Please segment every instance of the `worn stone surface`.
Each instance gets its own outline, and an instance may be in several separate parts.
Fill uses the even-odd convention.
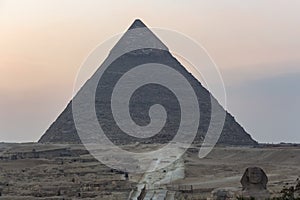
[[[236,195],[235,190],[237,189],[233,188],[216,188],[218,189],[214,189],[211,193],[211,198],[208,199],[210,200],[231,200],[236,199]]]
[[[200,110],[200,123],[195,141],[195,143],[201,143],[207,131],[210,122],[211,110],[211,95],[208,90],[204,88],[198,80],[182,66],[177,59],[173,57],[164,44],[148,29],[149,35],[144,43],[154,43],[162,49],[142,49],[127,53],[123,55],[113,62],[109,67],[105,81],[106,84],[98,85],[95,101],[95,106],[96,112],[99,122],[108,138],[115,144],[140,143],[168,143],[175,135],[178,129],[181,117],[180,112],[180,107],[177,99],[172,92],[163,87],[153,84],[146,85],[143,89],[138,89],[131,98],[130,110],[133,120],[140,125],[147,125],[150,121],[148,114],[150,106],[154,104],[161,104],[166,109],[168,116],[166,125],[158,134],[152,137],[144,139],[140,138],[132,137],[122,131],[116,124],[110,110],[110,102],[111,88],[113,88],[113,82],[119,79],[126,72],[136,66],[146,63],[158,63],[166,65],[178,71],[189,81],[197,96]],[[72,114],[72,100],[60,115],[39,140],[40,143],[81,143],[76,130]],[[224,127],[218,143],[232,145],[255,145],[257,144],[245,130],[236,121],[233,116],[227,113]],[[110,52],[115,52],[120,48],[126,48],[127,46],[134,45],[135,39],[128,39],[124,35]],[[146,27],[141,21],[136,20],[130,29]],[[87,86],[86,83],[81,90],[83,93]]]
[[[296,198],[300,198],[300,179],[298,178],[297,177],[295,189],[295,195],[294,193],[295,197]]]
[[[266,199],[270,197],[270,193],[267,189],[268,178],[264,171],[261,168],[257,167],[250,167],[248,168],[247,168],[241,180],[241,183],[243,187],[242,196],[246,198],[254,197],[256,200],[262,199],[262,200]]]

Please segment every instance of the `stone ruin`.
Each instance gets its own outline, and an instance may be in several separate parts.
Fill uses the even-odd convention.
[[[257,200],[263,200],[271,197],[270,196],[269,192],[267,189],[268,178],[264,171],[261,168],[257,167],[250,167],[248,168],[247,168],[240,182],[241,182],[243,188],[242,191],[242,197],[247,198],[254,198]]]
[[[211,193],[211,198],[208,199],[210,200],[231,200],[236,199],[236,193],[234,188],[218,188],[214,190]]]
[[[270,198],[270,195],[268,190],[267,189],[268,178],[264,171],[261,168],[257,167],[250,167],[245,170],[245,171],[240,181],[242,185],[242,191],[239,190],[235,188],[218,188],[212,191],[210,200],[231,200],[236,199],[239,197],[243,197],[241,198],[247,199],[264,200]]]
[[[300,180],[298,177],[296,181],[295,192],[295,198],[300,198]]]

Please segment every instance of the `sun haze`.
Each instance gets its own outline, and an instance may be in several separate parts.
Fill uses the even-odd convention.
[[[49,0],[40,1],[26,0],[22,1],[12,0],[8,1],[0,0],[0,122],[0,141],[14,142],[37,141],[64,108],[71,99],[74,81],[80,66],[91,50],[112,36],[125,31],[135,18],[141,18],[149,27],[159,27],[174,30],[185,34],[204,46],[219,67],[224,80],[228,99],[228,109],[251,135],[260,142],[300,142],[298,130],[300,107],[298,103],[300,99],[300,1],[247,0],[242,2],[234,0],[224,1],[208,1],[186,0],[145,1],[133,0],[129,1],[115,0],[93,1],[67,1]]]

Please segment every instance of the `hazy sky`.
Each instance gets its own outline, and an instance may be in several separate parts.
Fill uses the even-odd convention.
[[[40,137],[66,106],[72,95],[73,85],[78,69],[91,50],[113,35],[125,31],[135,18],[141,18],[148,26],[165,28],[178,31],[194,39],[205,47],[219,67],[224,80],[227,93],[228,110],[233,114],[238,122],[256,139],[261,142],[300,142],[300,116],[300,105],[300,0],[229,0],[225,1],[207,0],[153,0],[149,1],[137,0],[104,0],[86,1],[40,0],[36,1],[0,0],[0,136],[0,141],[16,142],[35,141]]]

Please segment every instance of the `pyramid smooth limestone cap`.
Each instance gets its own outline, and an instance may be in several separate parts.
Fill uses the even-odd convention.
[[[148,27],[139,19],[135,19],[135,20],[129,28],[128,30],[138,28],[143,28]]]

